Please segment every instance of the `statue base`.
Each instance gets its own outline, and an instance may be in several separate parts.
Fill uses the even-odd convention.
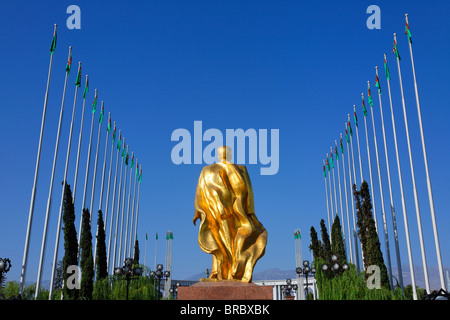
[[[238,281],[230,280],[216,281],[208,279],[201,279],[200,282],[188,287],[178,287],[178,300],[273,300],[273,286],[260,286],[253,283],[249,283]]]

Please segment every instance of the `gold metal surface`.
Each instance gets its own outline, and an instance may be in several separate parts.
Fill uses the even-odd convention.
[[[194,226],[199,218],[201,220],[199,228],[198,242],[201,249],[207,253],[212,254],[212,265],[209,280],[235,280],[245,282],[251,282],[253,270],[256,263],[264,254],[267,241],[267,232],[255,215],[253,191],[249,176],[246,167],[228,162],[231,158],[231,151],[229,147],[224,146],[218,149],[218,155],[220,162],[204,167],[200,175],[196,191],[195,204],[195,214],[193,220]]]

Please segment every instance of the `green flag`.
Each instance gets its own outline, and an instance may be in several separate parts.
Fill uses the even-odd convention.
[[[387,79],[390,79],[390,75],[387,63],[386,57],[385,55],[384,62],[385,74]]]
[[[89,89],[89,84],[88,77],[86,77],[86,82],[83,94],[83,99],[85,99],[87,95],[87,93]]]
[[[145,235],[146,240],[148,240],[147,233],[146,231],[146,237]]]
[[[70,51],[70,55],[66,66],[66,73],[69,74],[71,69],[72,59],[72,54]]]
[[[326,179],[326,174],[325,163],[323,163],[323,175]]]
[[[368,88],[367,86],[368,90],[368,101],[370,106],[373,107],[373,100],[371,94],[370,88],[370,84],[368,82]]]
[[[408,22],[405,22],[405,34],[407,34],[409,42],[412,43],[411,33],[410,30]]]
[[[118,145],[117,143],[117,148],[120,152],[121,146],[121,132],[119,135]]]
[[[81,85],[81,63],[79,66],[77,77],[75,84],[78,87],[82,86]]]
[[[116,126],[114,125],[113,133],[112,138],[113,142],[113,146],[114,146],[116,137]]]
[[[330,171],[330,167],[328,155],[327,154],[327,159],[326,163],[328,171]]]
[[[351,125],[350,120],[348,120],[348,125],[350,136],[354,135],[353,134],[352,128]]]
[[[337,148],[337,144],[335,144],[335,151],[336,159],[339,160],[339,156]]]
[[[107,129],[108,134],[111,130],[111,117],[109,116],[108,124]]]
[[[134,166],[134,155],[132,155],[131,166],[132,169]]]
[[[126,154],[125,151],[125,143],[124,143],[122,151],[122,156],[121,154],[122,158],[124,158]]]
[[[344,154],[344,149],[342,139],[342,134],[340,140],[341,153]]]
[[[94,115],[96,111],[97,101],[97,92],[96,90],[94,99],[93,103],[93,107],[92,112]]]
[[[138,177],[138,182],[141,182],[142,178],[142,167],[140,170],[139,179]]]
[[[126,166],[128,166],[129,158],[129,154],[127,150],[126,159],[125,157],[125,162]]]
[[[376,75],[376,80],[375,85],[378,89],[379,94],[381,94],[381,88],[379,80],[378,75]]]
[[[99,124],[101,124],[103,120],[104,114],[104,107],[102,102],[102,104],[101,111],[99,119]]]
[[[347,128],[345,128],[345,136],[348,144],[350,142]]]
[[[331,151],[330,156],[330,162],[331,168],[334,168],[334,165],[333,154]]]
[[[354,119],[356,127],[358,127],[358,121],[356,111],[354,111]]]
[[[363,113],[366,118],[367,115],[367,110],[365,106],[365,103],[363,95],[362,97],[362,101]]]
[[[156,231],[156,240],[158,240],[158,233]]]
[[[51,45],[50,50],[50,54],[53,54],[54,50],[55,52],[57,39],[56,28],[53,36]]]
[[[398,49],[397,43],[395,39],[394,38],[393,51],[393,52],[396,56],[399,61],[401,60]]]
[[[136,177],[138,177],[139,172],[139,168],[138,161],[136,161]]]
[[[173,236],[173,232],[171,232],[170,231],[169,236],[172,241],[174,239]]]

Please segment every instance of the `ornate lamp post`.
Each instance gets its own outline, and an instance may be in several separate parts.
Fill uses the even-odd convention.
[[[167,271],[163,271],[163,266],[162,264],[158,264],[156,270],[157,271],[152,271],[150,272],[150,276],[153,278],[157,278],[158,280],[158,292],[157,290],[158,296],[158,300],[160,300],[160,283],[162,278],[164,278],[167,280],[170,276],[170,271],[166,270]]]
[[[349,267],[346,263],[340,264],[339,263],[338,258],[337,256],[333,254],[331,257],[331,266],[324,264],[322,266],[322,271],[327,272],[331,270],[335,272],[341,271],[339,270],[345,271],[349,269]]]
[[[126,296],[126,300],[128,300],[129,286],[132,276],[141,276],[142,274],[142,268],[140,267],[133,268],[133,259],[129,258],[128,258],[124,260],[124,265],[122,268],[120,267],[115,268],[114,273],[116,276],[125,275],[126,277],[127,285]]]
[[[173,284],[169,290],[170,294],[172,294],[173,298],[175,299],[177,298],[178,288],[180,285],[181,284],[177,282],[174,286]]]
[[[12,265],[11,266],[11,262],[9,258],[5,258],[5,259],[0,258],[0,282],[3,277],[3,273],[7,273],[10,269]]]
[[[297,291],[298,287],[297,284],[292,284],[292,280],[290,279],[286,279],[286,285],[282,285],[281,288],[282,289],[284,294],[286,297],[290,296],[291,291]]]
[[[311,274],[313,276],[315,275],[316,271],[314,267],[310,267],[309,262],[308,260],[304,260],[303,263],[303,268],[301,267],[297,267],[296,269],[296,273],[300,275],[301,274],[303,274],[305,277],[305,299],[307,299],[308,291],[308,276]]]

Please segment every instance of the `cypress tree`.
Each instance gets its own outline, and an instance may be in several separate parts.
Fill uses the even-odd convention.
[[[345,249],[342,232],[340,221],[340,220],[337,214],[336,216],[332,226],[332,232],[331,236],[332,240],[331,245],[332,250],[332,254],[336,255],[341,263],[344,263],[346,260],[346,256]]]
[[[77,234],[75,226],[75,217],[73,200],[70,186],[66,183],[65,185],[63,203],[63,221],[64,243],[64,247],[65,251],[62,263],[63,263],[63,280],[64,284],[66,283],[68,278],[71,274],[67,274],[67,268],[71,265],[78,265],[78,245]],[[63,288],[63,293],[64,299],[77,299],[78,295],[78,289],[68,289],[65,284]]]
[[[315,260],[319,258],[323,258],[322,245],[320,241],[318,239],[318,235],[314,227],[311,227],[310,232],[311,243],[309,247],[310,251],[311,249],[313,254],[314,260]]]
[[[106,245],[106,241],[105,243],[106,237],[104,227],[103,215],[101,209],[98,212],[98,218],[97,225],[98,229],[97,234],[97,239],[96,243],[97,247],[96,252],[97,252],[96,261],[97,271],[96,269],[97,275],[97,281],[106,278],[108,275],[107,268]]]
[[[329,265],[331,256],[332,255],[331,246],[329,235],[323,219],[322,218],[320,222],[321,230],[321,235],[323,246],[323,258]]]
[[[371,265],[377,265],[380,269],[381,285],[389,290],[390,287],[388,279],[387,271],[382,254],[380,244],[373,217],[371,199],[368,185],[366,181],[363,181],[361,185],[360,191],[356,191],[356,185],[353,186],[353,192],[355,197],[357,213],[357,221],[358,231],[364,256],[364,264],[366,268]],[[366,281],[368,276],[366,272],[365,274]]]
[[[82,220],[82,230],[80,248],[81,246],[81,258],[80,262],[81,270],[81,283],[80,297],[83,299],[92,299],[94,273],[93,266],[92,241],[92,236],[90,222],[90,213],[88,209],[83,209]]]
[[[134,256],[133,261],[134,259],[134,264],[137,265],[139,264],[139,256],[140,252],[139,247],[139,243],[137,239],[135,240],[134,251]]]

